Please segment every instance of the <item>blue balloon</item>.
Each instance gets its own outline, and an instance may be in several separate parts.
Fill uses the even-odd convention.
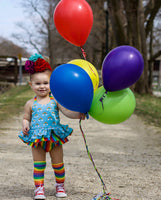
[[[93,98],[93,85],[89,75],[86,73],[87,72],[78,66],[73,64],[63,64],[59,66],[52,72],[50,80],[50,88],[53,95],[58,102],[60,104],[66,108],[70,110],[79,112],[83,113],[87,113],[90,109]]]

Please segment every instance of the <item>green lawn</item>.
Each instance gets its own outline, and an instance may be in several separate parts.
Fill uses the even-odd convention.
[[[17,86],[12,88],[6,92],[0,95],[0,121],[4,120],[23,111],[23,108],[26,101],[34,96],[33,92],[32,91],[29,86]]]
[[[161,97],[156,97],[148,94],[144,95],[135,94],[136,100],[136,105],[135,114],[136,114],[143,118],[144,120],[145,121],[150,124],[161,127]]]
[[[15,87],[14,87],[8,91],[0,95],[0,121],[4,120],[23,111],[23,107],[26,101],[34,97],[34,93],[32,91],[29,86],[17,86]],[[149,95],[141,95],[135,94],[136,100],[136,108],[134,113],[138,115],[144,119],[144,121],[150,124],[161,127],[161,98]]]

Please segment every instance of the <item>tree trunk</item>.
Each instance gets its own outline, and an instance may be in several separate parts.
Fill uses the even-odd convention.
[[[141,40],[140,41],[141,46],[140,47],[140,51],[142,54],[144,61],[144,70],[142,75],[138,81],[135,85],[135,91],[141,94],[150,92],[148,86],[148,70],[147,53],[146,36],[145,32],[144,23],[144,13],[142,0],[139,0],[138,5],[138,21],[140,37]]]
[[[130,0],[132,1],[126,0],[119,1],[113,0],[109,0],[112,12],[112,17],[113,29],[115,32],[115,37],[117,42],[117,46],[124,44],[127,44],[134,47],[138,49],[143,56],[144,60],[144,71],[142,75],[135,85],[133,86],[135,91],[139,93],[144,93],[148,91],[148,79],[147,74],[148,72],[147,65],[148,67],[147,58],[146,35],[145,33],[144,24],[144,14],[143,9],[142,0]],[[124,18],[123,15],[123,10],[124,10]],[[126,26],[123,25],[123,21],[124,23]],[[123,4],[124,8],[124,9],[122,7]]]
[[[116,41],[116,43],[118,46],[127,44],[126,33],[125,35],[124,24],[124,17],[122,13],[123,13],[122,6],[122,1],[120,0],[108,0],[110,13],[111,17],[110,18],[114,33]]]
[[[148,63],[149,64],[149,68],[148,83],[149,88],[152,92],[152,88],[153,74],[153,61],[152,63],[151,59],[153,55],[153,45],[152,47],[153,41],[153,28],[150,33],[150,37],[149,50],[150,59]]]

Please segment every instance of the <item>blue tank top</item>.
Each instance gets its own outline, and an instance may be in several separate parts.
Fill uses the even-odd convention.
[[[70,135],[72,132],[74,130],[67,125],[60,124],[59,111],[56,103],[54,99],[51,96],[50,101],[48,104],[40,104],[37,102],[37,98],[34,99],[34,102],[32,106],[32,113],[30,129],[28,133],[30,135],[24,135],[22,131],[20,134],[20,138],[25,142],[35,142],[37,138],[38,139],[45,138],[48,140],[50,140],[51,133],[56,135],[57,136],[61,139],[63,139]]]

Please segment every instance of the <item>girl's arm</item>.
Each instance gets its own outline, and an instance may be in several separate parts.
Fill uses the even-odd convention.
[[[34,100],[30,100],[25,104],[24,108],[24,112],[22,124],[23,132],[25,135],[28,135],[28,132],[30,128],[31,114],[32,107],[33,101]]]
[[[65,108],[59,104],[57,102],[58,109],[66,116],[72,119],[80,119],[84,120],[85,118],[85,114],[83,113],[72,111]]]

